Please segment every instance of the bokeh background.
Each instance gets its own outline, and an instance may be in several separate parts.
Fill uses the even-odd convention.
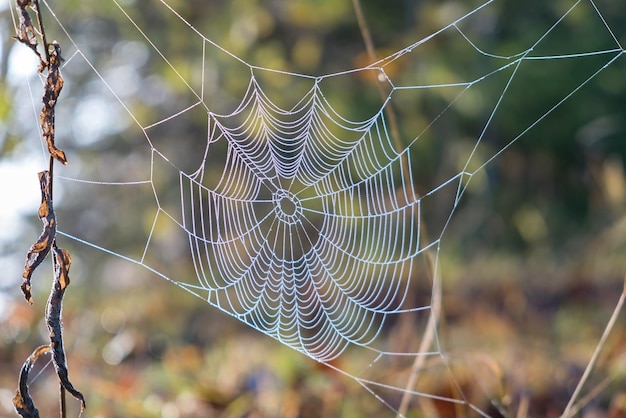
[[[626,63],[620,58],[510,146],[506,145],[603,65],[605,55],[551,61],[523,68],[477,152],[476,165],[501,151],[470,184],[444,235],[438,261],[444,291],[439,336],[444,352],[470,365],[455,377],[464,391],[484,393],[478,405],[494,416],[528,410],[527,416],[559,416],[593,351],[622,290],[626,264]],[[65,341],[72,381],[87,395],[89,417],[218,417],[393,416],[392,412],[351,380],[250,329],[145,269],[59,236],[73,256],[72,281],[64,302]],[[12,416],[11,404],[21,363],[47,336],[42,315],[52,273],[44,264],[34,276],[35,305],[29,306],[19,293],[24,253],[39,233],[37,172],[47,167],[36,127],[40,88],[30,52],[13,40],[12,1],[0,4],[0,402],[0,416]],[[170,0],[169,4],[212,41],[253,65],[312,75],[342,71],[371,63],[351,0],[204,1],[197,2]],[[158,120],[189,100],[189,92],[167,65],[141,38],[115,3],[107,1],[49,1],[64,28],[80,41],[82,50],[139,117]],[[126,182],[146,174],[146,141],[89,68],[72,59],[63,70],[66,83],[57,112],[57,142],[70,156],[70,165],[57,175]],[[60,181],[55,201],[61,230],[76,231],[102,246],[133,257],[143,251],[141,235],[152,226],[154,199],[149,189],[127,200],[127,189],[80,187]],[[427,191],[461,169],[503,88],[485,83],[471,102],[451,108],[417,145],[413,158],[416,185]],[[397,1],[363,0],[359,1],[379,59],[439,30],[481,3],[464,1]],[[498,1],[460,27],[490,53],[508,57],[530,47],[574,2]],[[407,60],[385,69],[409,84],[438,84],[485,72],[495,61],[468,45],[453,30],[429,41]],[[192,81],[203,62],[202,49],[179,19],[156,1],[126,0],[120,3],[181,74]],[[590,394],[582,416],[626,415],[626,321],[622,313],[584,394]],[[589,1],[582,3],[536,55],[603,50],[615,45]],[[205,83],[213,108],[231,109],[249,74],[219,49],[210,49]],[[449,95],[430,91],[394,102],[406,139],[439,116],[449,102]],[[340,108],[359,116],[380,103],[377,94],[366,94],[357,83],[347,83],[326,94]],[[58,406],[57,384],[48,365],[30,387],[43,416],[55,416]],[[612,0],[594,2],[619,42],[626,46],[626,7]],[[193,275],[193,267],[177,260],[185,244],[163,236],[159,255],[178,278]],[[206,121],[191,116],[163,125],[161,134],[187,138],[204,137]],[[409,416],[472,416],[472,411],[449,409],[449,404],[434,402],[429,413],[415,405]],[[447,200],[427,213],[427,225],[443,225],[451,209]],[[70,46],[61,27],[44,8],[47,36]],[[447,389],[433,385],[431,394],[448,396]],[[487,391],[479,382],[494,381],[498,382]],[[70,416],[77,416],[77,406],[70,401]]]

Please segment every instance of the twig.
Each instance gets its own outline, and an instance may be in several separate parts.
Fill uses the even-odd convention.
[[[575,404],[572,410],[572,414],[574,415],[582,408],[596,398],[614,381],[615,377],[608,375],[599,383],[595,387],[591,388],[585,396],[581,397],[579,401]]]
[[[32,0],[34,4],[34,9],[37,16],[37,21],[42,42],[44,49],[45,59],[46,63],[50,63],[50,57],[48,49],[48,43],[46,37],[45,30],[40,10],[39,4],[39,0]]]
[[[360,0],[353,0],[353,5],[359,26],[370,62],[375,62],[377,59],[373,42],[361,7]],[[390,102],[385,108],[384,111],[388,121],[391,135],[397,153],[402,155],[403,147],[402,141],[401,139],[396,115]],[[404,178],[410,178],[409,166],[406,157],[400,159],[402,167]],[[381,80],[376,84],[380,96],[383,101],[386,100],[386,94],[383,88]]]
[[[66,397],[66,390],[63,384],[60,384],[60,414],[61,418],[67,418]]]
[[[438,323],[441,306],[441,292],[440,277],[436,268],[436,261],[430,249],[424,251],[428,273],[432,279],[431,313],[418,350],[420,353],[428,351],[436,336],[436,327]],[[397,118],[392,106],[389,102],[384,111],[389,123],[391,137],[397,152],[400,157],[401,167],[404,178],[411,178],[410,169],[407,157],[403,152],[403,146],[398,126]],[[418,355],[415,359],[397,412],[399,416],[405,416],[412,396],[412,390],[418,380],[419,372],[424,366],[426,356]],[[374,63],[377,59],[373,41],[359,0],[353,0],[353,6],[369,59]],[[428,239],[425,223],[420,220],[420,236],[422,244],[426,244]],[[382,101],[386,100],[386,95],[381,82],[376,84]],[[414,199],[419,199],[419,195],[413,189]]]
[[[60,70],[62,60],[60,45],[55,41],[48,44],[38,0],[16,0],[20,18],[18,33],[14,38],[29,47],[39,58],[39,74],[47,70],[39,120],[43,137],[47,145],[49,156],[48,170],[39,173],[41,193],[41,203],[37,213],[43,224],[43,230],[38,239],[30,248],[27,254],[21,287],[27,301],[32,304],[31,285],[31,276],[52,249],[54,270],[54,279],[49,299],[46,305],[45,316],[47,326],[49,331],[50,345],[39,347],[29,358],[23,366],[19,381],[17,393],[13,401],[16,411],[25,418],[38,418],[39,414],[28,392],[28,372],[37,358],[43,353],[52,352],[52,359],[60,384],[59,402],[61,418],[67,418],[66,390],[81,402],[81,413],[85,407],[85,400],[81,392],[75,389],[70,381],[63,344],[62,329],[62,302],[65,291],[70,282],[69,273],[71,259],[69,251],[56,247],[56,219],[53,207],[53,173],[55,160],[67,165],[67,159],[64,152],[55,146],[55,108],[64,83]],[[38,31],[34,29],[28,8],[32,9],[37,16]],[[39,51],[39,37],[44,50],[43,56]]]
[[[529,397],[527,394],[523,394],[520,400],[516,416],[516,418],[526,418],[528,417],[529,407],[530,402]]]
[[[626,298],[626,275],[624,281],[624,285],[622,293],[600,340],[579,382],[566,407],[561,417],[566,418],[572,417],[576,412],[576,401],[594,366],[601,352],[622,308],[624,301]]]
[[[353,6],[357,19],[358,24],[363,38],[368,56],[374,61],[376,60],[376,56],[372,38],[366,21],[363,12],[360,2],[360,0],[353,0]]]
[[[436,335],[436,327],[439,319],[439,315],[441,307],[441,294],[440,277],[437,269],[434,269],[433,284],[431,306],[431,313],[421,342],[418,350],[420,353],[428,351]],[[406,384],[406,389],[403,394],[400,405],[398,409],[398,416],[402,417],[406,416],[413,389],[419,377],[419,372],[424,366],[426,356],[418,355],[413,362],[408,380]],[[429,264],[433,265],[434,261],[429,251],[426,254]]]

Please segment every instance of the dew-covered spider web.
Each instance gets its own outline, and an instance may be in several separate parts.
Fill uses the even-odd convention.
[[[363,52],[347,66],[337,57],[337,66],[322,74],[298,69],[268,53],[256,55],[245,47],[245,34],[262,30],[234,20],[231,27],[206,28],[194,23],[198,14],[209,13],[169,0],[145,2],[106,0],[82,2],[75,7],[89,9],[93,24],[73,20],[73,14],[57,2],[41,2],[50,18],[49,28],[63,48],[66,99],[57,112],[59,144],[65,139],[71,166],[55,173],[62,204],[88,195],[93,204],[59,208],[59,234],[154,273],[263,334],[353,379],[393,413],[417,414],[435,403],[449,404],[452,411],[466,410],[467,415],[497,416],[507,409],[491,381],[480,381],[468,390],[472,372],[449,354],[440,327],[445,299],[440,249],[465,193],[488,182],[488,167],[513,144],[533,136],[537,128],[608,70],[623,62],[622,34],[606,20],[612,3],[589,0],[558,2],[548,25],[528,31],[524,40],[513,44],[493,34],[507,1],[457,6],[437,15],[439,29],[424,33],[417,28],[406,43],[372,57]],[[141,213],[144,223],[125,223],[129,213]],[[534,90],[528,102],[518,102],[519,90]],[[433,165],[432,153],[455,155]],[[120,37],[114,42],[98,35],[112,30]],[[185,33],[184,42],[168,36],[168,30]],[[464,130],[449,129],[459,118]],[[239,28],[229,39],[219,33]],[[111,15],[125,24],[116,27]],[[533,13],[520,4],[519,12]],[[550,85],[550,96],[540,90]],[[561,77],[576,70],[575,77]]]

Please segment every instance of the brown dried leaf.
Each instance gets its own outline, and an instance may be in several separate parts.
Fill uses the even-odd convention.
[[[31,6],[32,0],[17,0],[17,7],[19,14],[19,25],[18,34],[13,38],[27,46],[40,58],[40,67],[46,65],[41,55],[37,49],[38,44],[37,39],[37,33],[33,26],[31,17],[27,9],[27,7]]]
[[[51,186],[51,178],[48,171],[43,171],[38,173],[41,192],[41,203],[38,211],[38,215],[43,223],[43,229],[37,241],[32,245],[27,253],[21,288],[26,300],[32,304],[31,285],[31,276],[34,271],[46,257],[50,250],[56,234],[56,219],[52,205]]]
[[[64,81],[59,70],[62,58],[60,45],[55,40],[48,48],[49,53],[48,72],[45,83],[45,90],[42,98],[43,106],[40,115],[40,122],[44,138],[47,144],[50,155],[63,164],[67,166],[68,162],[64,152],[55,146],[55,107],[58,98],[63,87]]]
[[[19,379],[15,397],[13,399],[13,404],[16,411],[22,418],[39,418],[39,412],[35,406],[28,389],[28,375],[34,364],[39,357],[52,351],[51,347],[48,345],[43,345],[34,350],[34,352],[30,355],[21,368]]]
[[[46,308],[46,323],[49,331],[50,341],[50,345],[53,350],[53,363],[62,386],[77,399],[81,401],[81,411],[86,407],[84,397],[81,392],[75,389],[69,379],[65,353],[63,346],[62,328],[61,321],[62,301],[65,290],[70,283],[69,274],[69,270],[71,263],[71,258],[70,254],[66,249],[58,248],[54,242],[52,250],[54,262],[54,280],[51,292]]]

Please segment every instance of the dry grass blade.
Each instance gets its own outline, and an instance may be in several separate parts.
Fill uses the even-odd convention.
[[[441,295],[440,278],[437,274],[436,267],[436,259],[428,248],[424,253],[426,257],[427,270],[432,280],[431,314],[419,348],[419,352],[425,352],[429,350],[436,338],[436,329],[441,308]],[[411,178],[408,160],[402,151],[404,147],[399,132],[397,119],[393,108],[390,104],[385,107],[385,115],[388,121],[392,138],[398,154],[403,156],[400,161],[405,178]],[[425,356],[416,356],[415,360],[411,367],[411,371],[397,413],[401,417],[406,415],[412,396],[412,391],[419,378],[419,372],[424,366]],[[374,63],[377,59],[374,44],[359,0],[353,0],[353,6],[369,59]],[[425,225],[420,218],[421,236],[422,242],[426,244],[428,235]],[[379,82],[377,86],[381,99],[385,101],[385,94]],[[420,196],[414,195],[412,198],[416,199]]]
[[[624,288],[609,321],[599,342],[579,382],[566,407],[561,417],[566,418],[572,417],[578,410],[580,406],[576,402],[581,392],[583,387],[591,373],[599,356],[603,349],[607,339],[614,326],[620,312],[621,312],[624,301],[626,298],[626,275],[624,281]]]

